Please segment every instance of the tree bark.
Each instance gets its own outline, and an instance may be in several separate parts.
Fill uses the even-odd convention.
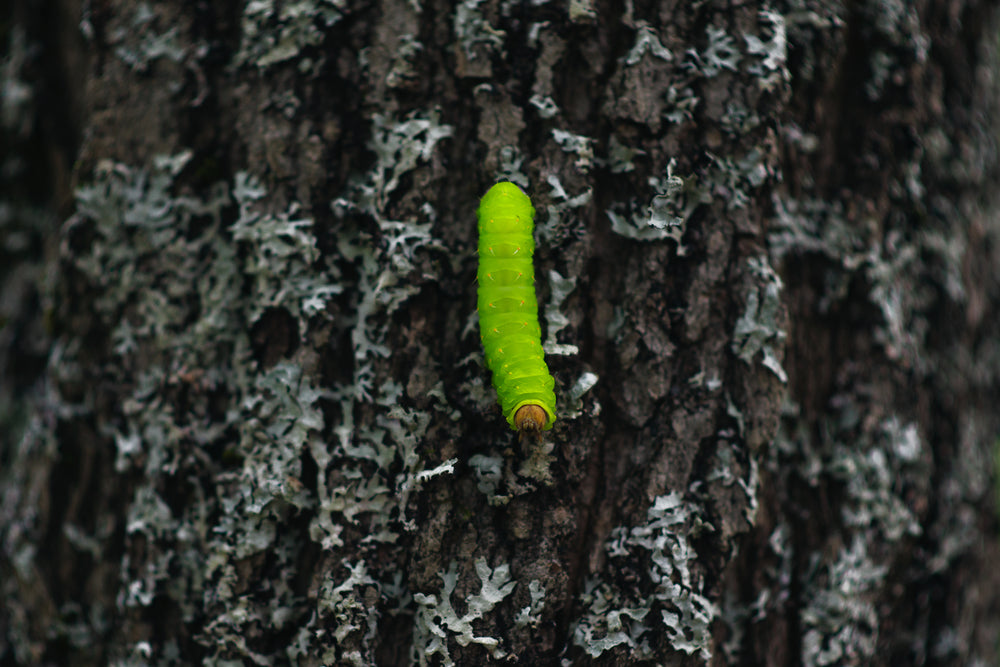
[[[997,664],[1000,623],[996,481],[1000,386],[1000,313],[997,118],[1000,19],[994,2],[727,3],[465,0],[182,2],[14,1],[4,12],[3,126],[2,243],[0,554],[1,664],[211,664],[381,665],[584,664],[948,665]],[[516,438],[499,412],[483,360],[475,318],[475,207],[495,180],[513,180],[531,196],[536,210],[535,267],[547,361],[556,379],[559,419],[541,440]]]

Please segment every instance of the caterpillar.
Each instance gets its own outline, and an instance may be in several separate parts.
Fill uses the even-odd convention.
[[[509,425],[523,436],[551,429],[556,418],[555,383],[544,360],[534,284],[533,250],[534,209],[528,196],[511,182],[498,182],[484,195],[477,210],[479,238],[478,293],[477,305],[481,338],[487,362],[503,413]]]

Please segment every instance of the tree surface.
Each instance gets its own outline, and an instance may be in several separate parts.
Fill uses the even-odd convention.
[[[1000,417],[1000,223],[998,189],[1000,14],[985,0],[733,3],[625,0],[251,0],[245,1],[13,0],[2,7],[0,229],[0,665],[587,665],[995,665],[1000,659],[1000,585],[996,481]],[[541,439],[517,439],[498,410],[480,345],[475,307],[477,201],[496,180],[511,180],[531,195],[536,212],[534,261],[546,358],[555,378],[559,420]]]

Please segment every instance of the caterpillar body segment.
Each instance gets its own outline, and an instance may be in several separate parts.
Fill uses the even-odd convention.
[[[512,428],[522,433],[535,433],[551,429],[556,418],[554,381],[544,360],[534,284],[533,252],[534,209],[528,197],[514,183],[502,182],[493,186],[482,199],[478,211],[479,249],[478,286],[478,308],[482,343],[504,416]]]

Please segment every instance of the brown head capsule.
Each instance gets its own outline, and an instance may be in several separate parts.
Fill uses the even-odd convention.
[[[548,419],[545,411],[540,405],[528,404],[519,408],[515,414],[514,420],[514,424],[516,428],[520,433],[522,437],[529,435],[536,437],[540,434],[547,424]]]

